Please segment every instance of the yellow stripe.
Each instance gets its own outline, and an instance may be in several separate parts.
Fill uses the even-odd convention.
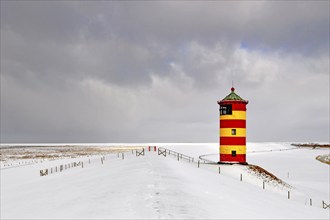
[[[246,137],[246,129],[244,128],[220,128],[220,136],[223,137]],[[236,131],[236,135],[233,135],[232,133],[232,129],[235,129]]]
[[[232,145],[234,146],[226,145],[221,145],[220,148],[220,154],[232,154],[232,151],[236,151],[236,154],[246,154],[246,146],[244,145]]]
[[[228,120],[233,119],[246,120],[246,111],[232,111],[232,115],[220,115],[220,120]]]

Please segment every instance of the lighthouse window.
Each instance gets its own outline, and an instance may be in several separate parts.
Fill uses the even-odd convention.
[[[236,151],[232,151],[232,157],[236,157]]]
[[[231,133],[232,135],[236,135],[236,129],[232,129]]]
[[[232,113],[232,105],[220,105],[220,115],[231,115]]]

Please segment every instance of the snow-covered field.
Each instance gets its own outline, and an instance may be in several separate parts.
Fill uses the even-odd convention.
[[[225,219],[230,218],[253,219],[272,219],[276,218],[287,219],[330,219],[330,208],[322,209],[322,200],[329,204],[329,188],[330,174],[329,165],[314,159],[319,155],[329,154],[330,149],[303,149],[294,147],[287,143],[248,143],[248,152],[247,159],[249,163],[261,166],[288,184],[282,185],[256,175],[246,166],[234,165],[221,165],[219,175],[219,165],[205,163],[203,159],[218,162],[218,143],[191,144],[160,144],[137,144],[80,144],[67,146],[54,150],[54,146],[49,145],[45,148],[26,148],[30,149],[29,158],[22,158],[22,149],[13,157],[14,151],[4,151],[5,144],[1,146],[1,219],[116,219],[120,218],[143,219],[171,218],[192,219]],[[166,148],[193,157],[195,162],[185,160],[171,155],[164,156],[145,148],[145,156],[136,156],[135,150],[141,151],[141,146],[150,146],[148,145]],[[60,172],[55,172],[55,167],[72,163],[83,162],[83,166],[71,167]],[[72,147],[81,150],[69,153],[57,151]],[[39,171],[49,169],[49,175],[41,177]],[[44,154],[37,159],[32,156],[39,155],[42,150]],[[49,153],[58,156],[48,157]],[[100,148],[113,150],[94,150]],[[85,154],[87,148],[92,149]],[[127,146],[136,146],[128,149]],[[198,169],[198,160],[201,161]],[[287,198],[290,190],[290,199]]]

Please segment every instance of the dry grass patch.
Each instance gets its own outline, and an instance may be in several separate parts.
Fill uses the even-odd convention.
[[[27,159],[52,159],[52,160],[60,158],[74,158],[82,156],[97,155],[101,155],[115,153],[121,153],[133,150],[140,150],[147,146],[118,146],[113,147],[109,146],[110,147],[102,146],[103,147],[93,146],[88,147],[82,146],[54,146],[50,147],[47,146],[43,147],[21,147],[17,148],[13,147],[11,148],[1,149],[0,161],[5,161],[8,159],[14,160]]]
[[[86,149],[86,151],[90,152],[99,153],[111,153],[126,152],[132,150],[140,150],[144,147],[142,146],[128,146],[124,147],[91,147]]]
[[[273,183],[276,185],[280,185],[289,188],[293,188],[289,184],[280,179],[273,174],[259,166],[255,165],[250,165],[249,164],[248,169],[250,172],[264,180],[264,181],[269,183]]]
[[[330,144],[324,144],[310,143],[304,144],[294,143],[290,145],[294,146],[299,147],[314,148],[312,149],[319,148],[330,148]]]
[[[330,165],[330,154],[326,154],[324,155],[320,155],[316,157],[317,160],[323,163],[325,163],[329,165]]]

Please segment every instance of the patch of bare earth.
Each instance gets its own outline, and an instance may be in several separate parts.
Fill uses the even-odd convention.
[[[259,177],[265,182],[270,183],[274,183],[272,184],[277,185],[288,188],[293,188],[289,184],[280,179],[273,174],[259,166],[250,164],[248,167],[248,171],[254,175],[258,176]]]
[[[326,154],[324,155],[320,155],[316,157],[317,160],[323,163],[325,163],[329,165],[330,165],[330,154]]]

